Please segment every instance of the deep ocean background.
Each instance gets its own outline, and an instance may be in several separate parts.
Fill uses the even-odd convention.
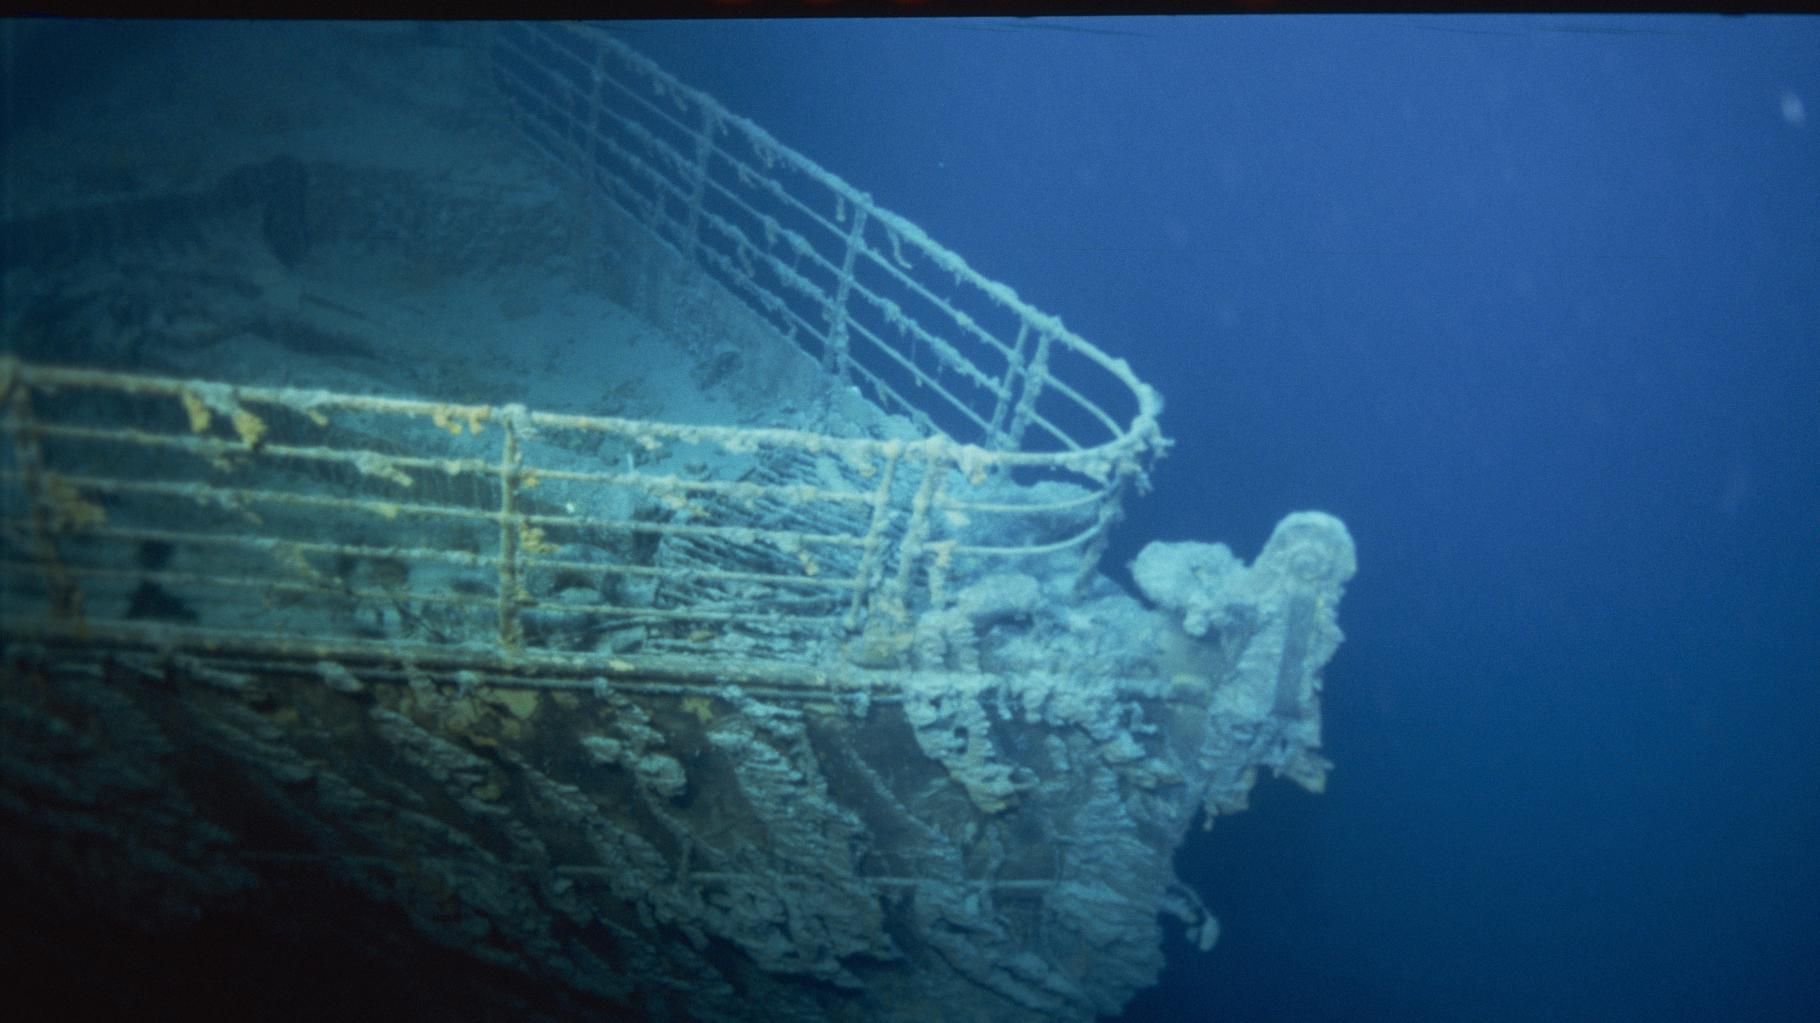
[[[1320,507],[1350,523],[1362,565],[1341,612],[1349,640],[1327,672],[1327,744],[1338,769],[1320,798],[1275,781],[1260,787],[1253,809],[1194,836],[1177,861],[1225,925],[1220,946],[1204,957],[1172,937],[1169,971],[1123,1018],[1270,1021],[1820,1019],[1820,867],[1820,251],[1820,22],[1766,17],[1435,17],[644,23],[623,27],[626,40],[908,218],[1161,386],[1176,447],[1120,531],[1119,564],[1150,539],[1221,539],[1250,558],[1284,512]]]

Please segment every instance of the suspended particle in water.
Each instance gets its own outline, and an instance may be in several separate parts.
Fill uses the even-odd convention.
[[[1806,117],[1805,105],[1801,97],[1792,90],[1784,90],[1780,99],[1780,112],[1784,121],[1791,126],[1800,127],[1805,125]]]

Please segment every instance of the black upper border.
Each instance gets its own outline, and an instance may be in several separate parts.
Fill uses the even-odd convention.
[[[1047,17],[1104,15],[1358,13],[1588,13],[1700,13],[1719,14],[1820,13],[1820,0],[1649,0],[1633,3],[1587,0],[1524,3],[1511,0],[1123,0],[591,0],[283,0],[0,0],[0,15],[133,18],[137,17],[492,20],[525,18],[606,20],[649,19],[915,17]]]

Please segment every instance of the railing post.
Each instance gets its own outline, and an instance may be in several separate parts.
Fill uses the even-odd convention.
[[[911,505],[910,514],[902,537],[896,577],[887,593],[888,599],[907,613],[911,607],[909,596],[912,581],[917,564],[929,543],[933,510],[939,505],[944,487],[950,452],[948,442],[939,436],[923,442],[927,453],[923,469],[924,474]]]
[[[852,631],[858,628],[861,610],[870,604],[878,588],[878,582],[874,577],[879,570],[885,533],[893,517],[892,492],[896,472],[903,450],[901,445],[893,444],[886,451],[884,464],[870,510],[870,520],[864,540],[860,562],[855,575],[856,587],[844,624],[845,629]]]
[[[1096,571],[1100,559],[1109,543],[1112,527],[1123,517],[1122,502],[1129,478],[1129,473],[1121,472],[1109,491],[1100,500],[1093,538],[1086,544],[1071,591],[1076,598],[1084,597]]]
[[[520,589],[518,574],[519,521],[516,509],[517,474],[522,460],[517,432],[518,406],[503,409],[499,418],[503,432],[499,470],[500,493],[499,506],[498,614],[498,637],[503,652],[512,653],[521,649],[523,634],[518,610]]]
[[[1050,347],[1054,335],[1049,331],[1040,329],[1036,349],[1025,369],[1022,392],[1019,397],[1005,436],[1009,450],[1016,450],[1021,443],[1022,437],[1034,414],[1036,403],[1047,381],[1047,371]]]
[[[853,275],[858,253],[864,244],[863,233],[867,218],[867,208],[856,201],[853,205],[853,220],[847,236],[839,280],[834,294],[829,301],[826,312],[829,324],[828,343],[823,353],[823,369],[844,383],[850,382],[848,364],[849,318],[847,310],[848,300],[854,285]]]
[[[1015,450],[1016,445],[1010,442],[1005,430],[1005,420],[1012,407],[1012,397],[1016,392],[1018,381],[1028,372],[1024,360],[1024,350],[1028,340],[1030,326],[1027,320],[1020,319],[1018,332],[1009,355],[987,432],[988,443],[993,450]]]

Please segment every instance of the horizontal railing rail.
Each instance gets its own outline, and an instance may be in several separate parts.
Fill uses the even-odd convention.
[[[588,183],[603,201],[648,229],[662,244],[700,268],[840,378],[855,383],[883,408],[909,416],[923,427],[997,451],[1097,453],[1102,460],[1146,462],[1162,446],[1155,422],[1161,399],[1120,360],[1111,358],[1017,296],[1010,287],[982,275],[911,222],[879,206],[872,199],[595,27],[547,23],[503,25],[496,35],[494,75],[527,139]]]
[[[492,658],[571,669],[606,659],[668,665],[736,661],[794,667],[859,661],[880,668],[902,662],[920,615],[949,605],[956,582],[1023,559],[1061,556],[1087,571],[1104,506],[1092,488],[1018,487],[993,470],[1035,456],[958,444],[940,435],[912,441],[840,438],[793,430],[681,425],[295,388],[272,388],[28,363],[0,357],[7,443],[0,451],[0,576],[10,627],[35,620],[61,633],[217,647],[226,641],[360,653],[373,643],[395,650],[484,652]]]

